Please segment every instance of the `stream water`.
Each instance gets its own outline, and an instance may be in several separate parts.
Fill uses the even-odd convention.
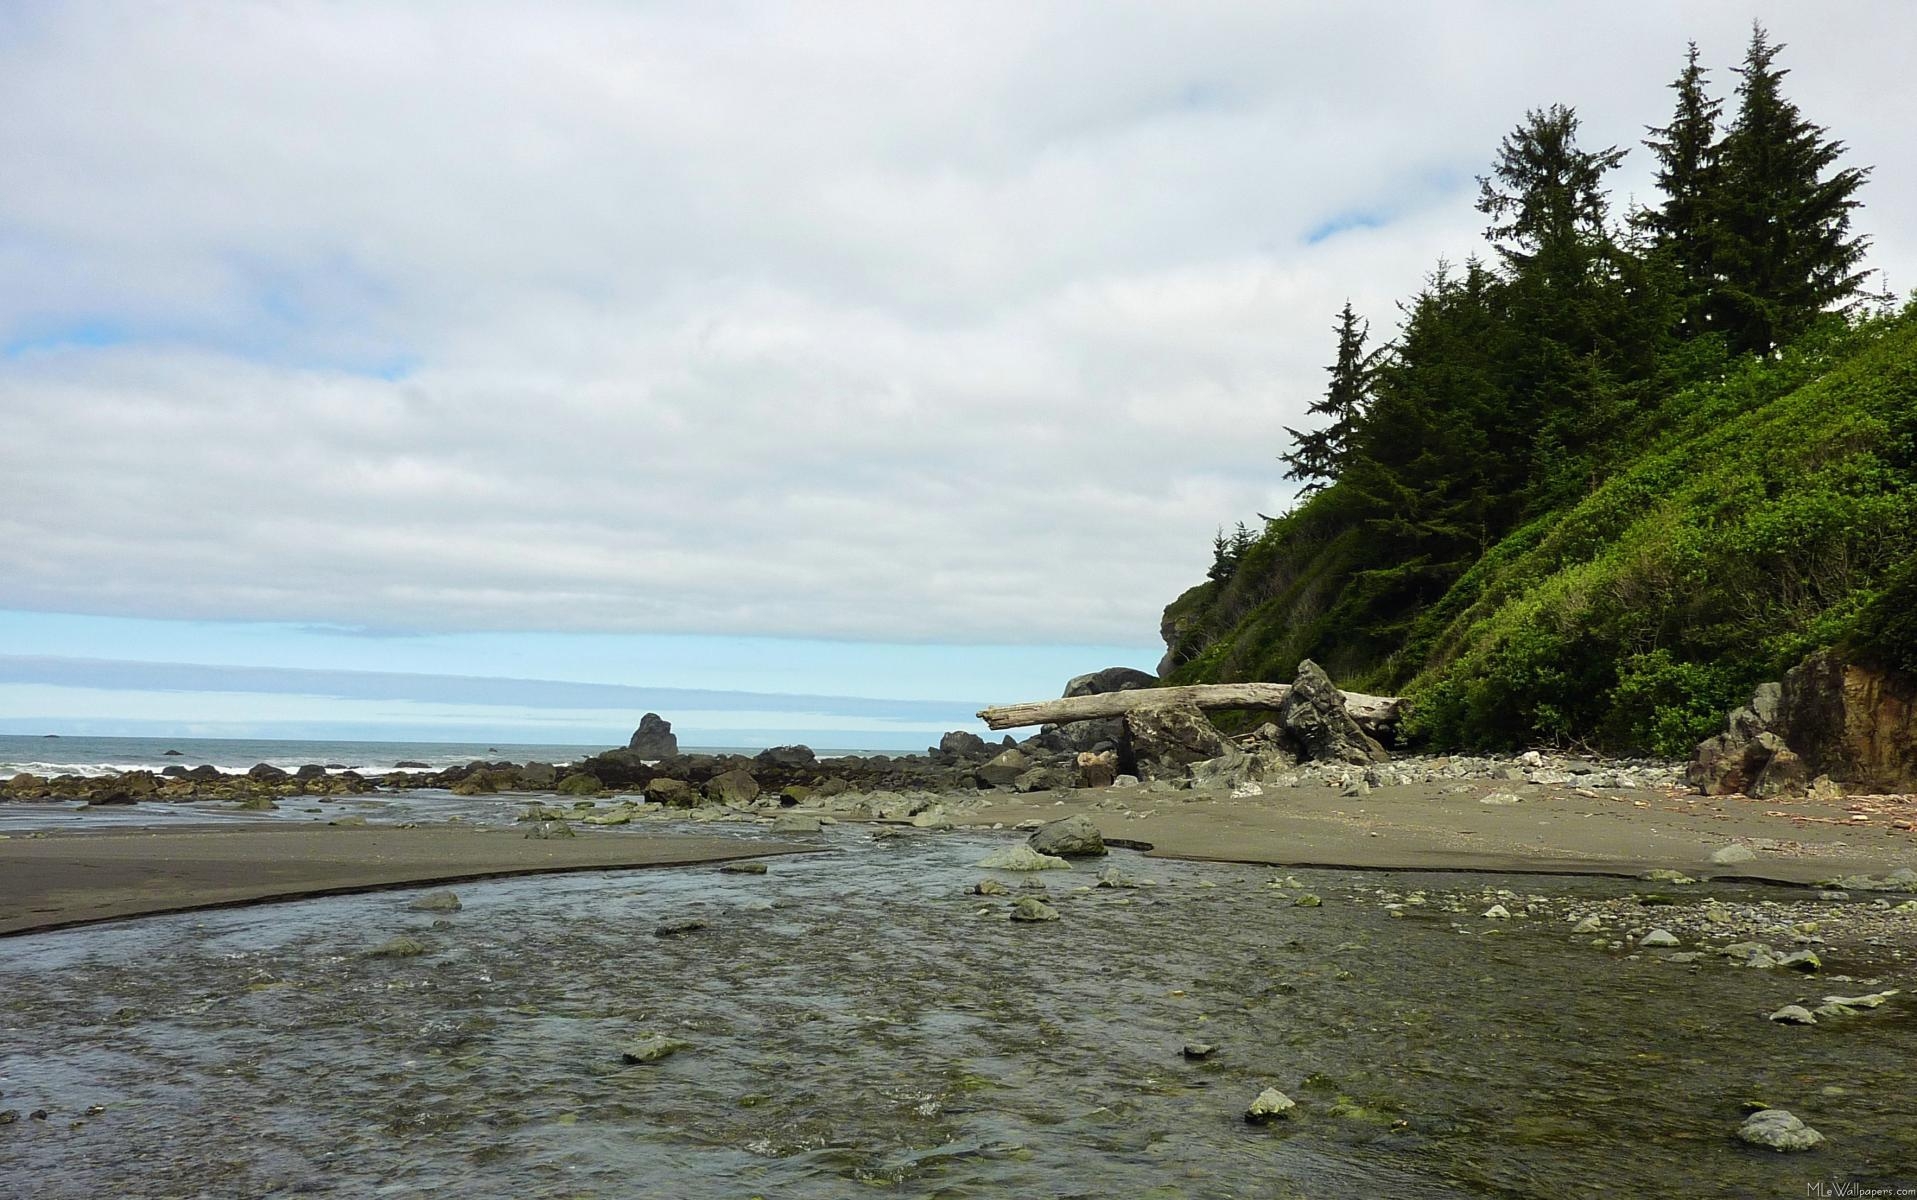
[[[919,833],[876,841],[865,827],[834,826],[821,854],[771,859],[763,877],[687,868],[528,878],[459,886],[464,909],[443,915],[408,910],[415,890],[128,921],[0,941],[0,1107],[21,1115],[0,1129],[0,1195],[42,1198],[246,1196],[841,1197],[849,1195],[1134,1197],[1807,1195],[1814,1186],[1917,1188],[1917,1022],[1902,1001],[1851,1021],[1780,1027],[1763,1014],[1828,987],[1795,975],[1595,949],[1560,923],[1483,921],[1435,902],[1454,892],[1622,896],[1629,881],[1293,871],[1148,860],[1127,853],[1069,872],[998,876],[1017,893],[1041,881],[1063,919],[1039,925],[1008,922],[1008,898],[968,894],[998,837]],[[1731,1138],[1748,1100],[1790,1108],[1830,1140],[1815,1152],[1784,1157]],[[1242,1120],[1247,1102],[1272,1085],[1299,1101],[1291,1119],[1259,1128]],[[689,1047],[652,1064],[626,1065],[619,1047],[646,1032],[671,1034]],[[1832,956],[1825,969],[1910,988],[1902,967]],[[1379,903],[1379,889],[1426,889],[1435,903],[1394,915]],[[371,958],[365,951],[402,932],[427,945],[419,958]],[[1086,889],[1105,864],[1153,886]],[[1288,873],[1324,900],[1306,908],[1269,881]],[[661,937],[657,926],[696,917],[705,927]],[[1203,1062],[1180,1055],[1191,1040],[1219,1047]],[[1792,900],[1803,893],[1741,888],[1734,895]]]

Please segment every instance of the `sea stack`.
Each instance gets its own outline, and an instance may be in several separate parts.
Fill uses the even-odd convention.
[[[670,723],[655,713],[647,713],[642,718],[639,726],[629,741],[629,749],[647,759],[656,759],[676,756],[678,752],[678,743]]]

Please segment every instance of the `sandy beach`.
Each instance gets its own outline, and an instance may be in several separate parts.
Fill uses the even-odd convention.
[[[116,830],[0,840],[0,935],[24,933],[135,916],[507,876],[709,863],[805,850],[803,846],[720,837],[642,836],[528,840],[515,831],[477,829],[460,823],[421,828],[301,826],[255,826],[146,831]]]
[[[1634,876],[1662,868],[1701,878],[1744,879],[1805,885],[1917,866],[1917,835],[1905,827],[1915,805],[1909,797],[1767,800],[1622,790],[1590,796],[1565,788],[1525,787],[1485,779],[1464,790],[1428,785],[1385,787],[1355,798],[1328,788],[1295,787],[1237,799],[1224,792],[1097,789],[984,797],[950,812],[956,826],[1009,828],[1084,812],[1108,838],[1149,845],[1152,856],[1290,866]],[[689,864],[804,850],[802,845],[638,830],[545,841],[453,822],[412,828],[260,825],[68,832],[0,839],[0,935],[149,914],[512,875]],[[1750,858],[1736,863],[1712,860],[1728,846],[1749,847]]]
[[[1220,792],[1129,793],[1113,790],[998,798],[957,820],[966,825],[1052,820],[1081,811],[1097,822],[1103,836],[1151,843],[1154,856],[1295,866],[1629,875],[1663,868],[1701,877],[1810,884],[1841,876],[1875,874],[1917,865],[1917,834],[1906,827],[1917,805],[1913,797],[1848,797],[1834,801],[1684,795],[1655,790],[1622,790],[1589,796],[1568,788],[1520,786],[1484,779],[1465,791],[1428,785],[1379,788],[1356,798],[1328,788],[1290,788],[1239,799]],[[1711,855],[1734,843],[1749,846],[1755,857],[1737,864],[1714,863]]]

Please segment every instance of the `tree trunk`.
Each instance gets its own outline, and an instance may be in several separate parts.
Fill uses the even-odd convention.
[[[976,714],[993,730],[1121,716],[1137,708],[1186,703],[1204,710],[1277,710],[1291,689],[1290,684],[1264,683],[1234,683],[1139,689],[991,707]],[[1393,723],[1398,717],[1402,699],[1343,692],[1347,710],[1366,729]]]

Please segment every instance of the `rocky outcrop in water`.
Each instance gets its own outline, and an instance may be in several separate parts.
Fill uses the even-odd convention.
[[[1027,842],[1030,847],[1041,854],[1067,858],[1101,856],[1108,853],[1097,825],[1089,817],[1082,814],[1075,814],[1061,820],[1048,823],[1032,833]]]
[[[643,758],[654,759],[668,758],[677,755],[679,751],[677,736],[672,732],[671,724],[655,713],[646,713],[628,743],[628,749]]]

